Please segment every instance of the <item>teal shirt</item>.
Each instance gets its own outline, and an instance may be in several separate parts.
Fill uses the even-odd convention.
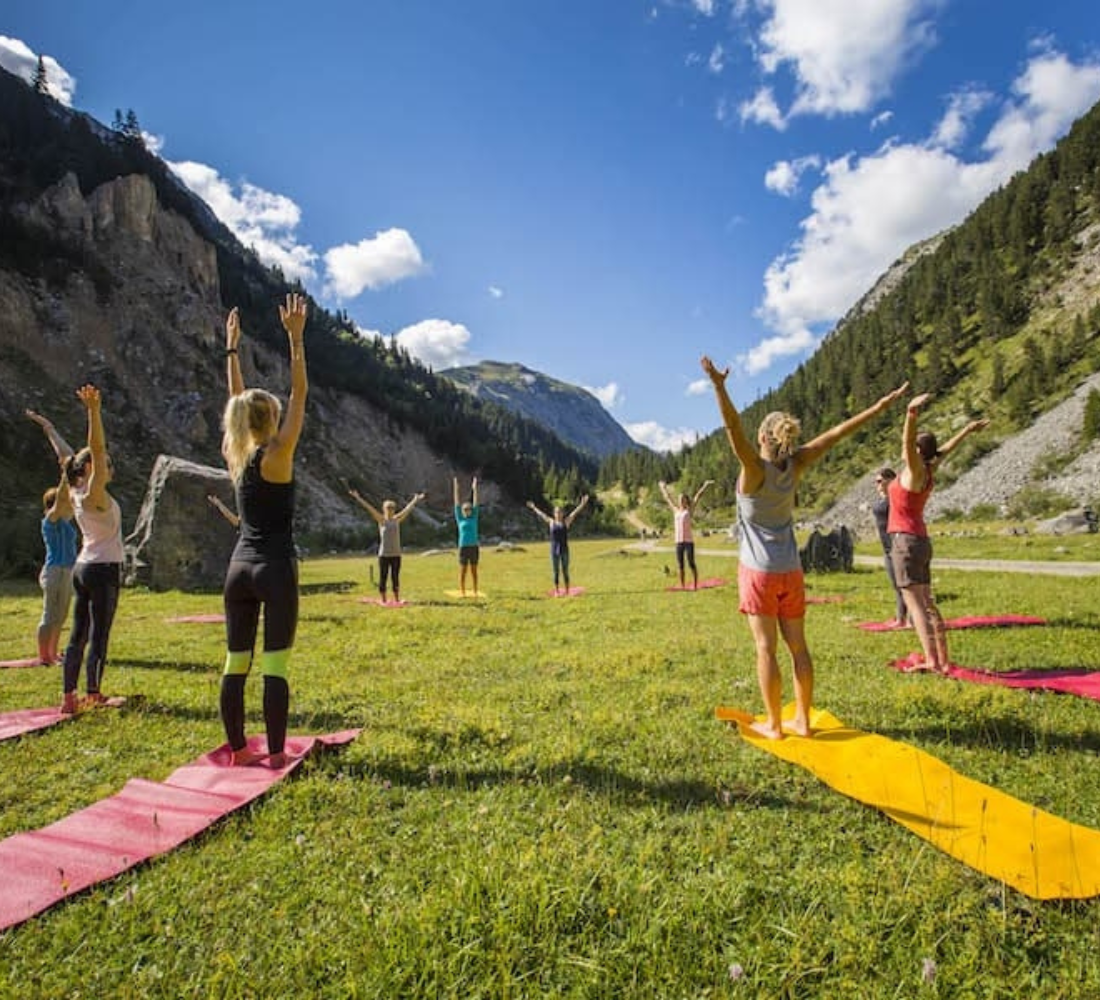
[[[469,515],[464,515],[461,506],[455,505],[454,514],[458,529],[458,547],[479,546],[479,507],[474,505]]]

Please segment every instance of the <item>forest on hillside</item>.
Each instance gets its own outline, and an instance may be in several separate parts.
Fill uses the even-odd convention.
[[[915,257],[897,286],[869,309],[853,311],[780,386],[747,405],[736,399],[750,433],[768,411],[786,410],[800,417],[805,438],[837,424],[908,379],[915,392],[934,392],[938,401],[928,414],[932,429],[942,433],[980,413],[993,419],[992,434],[970,437],[951,460],[955,475],[1069,393],[1086,375],[1100,368],[1100,302],[1095,298],[1066,305],[1047,302],[1081,254],[1100,255],[1100,108],[1099,104],[1077,122],[1065,138],[984,201],[965,221],[943,235],[935,251]],[[717,483],[707,502],[713,507],[734,505],[736,466],[724,433],[719,431],[676,456],[659,459],[638,455],[618,456],[601,466],[600,484],[623,483],[628,490],[681,479],[692,490],[708,478]],[[898,448],[899,420],[884,419],[869,425],[831,451],[800,485],[800,505],[821,511],[841,490]],[[1096,421],[1086,422],[1085,436],[1097,434]]]

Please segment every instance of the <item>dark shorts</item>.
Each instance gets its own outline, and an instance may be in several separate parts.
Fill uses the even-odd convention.
[[[463,546],[459,548],[459,564],[462,566],[468,565],[477,566],[479,562],[479,545],[471,545],[469,546]]]
[[[891,535],[892,542],[889,556],[891,560],[897,587],[902,588],[917,585],[931,585],[931,575],[932,544],[930,538],[906,533],[895,533]]]

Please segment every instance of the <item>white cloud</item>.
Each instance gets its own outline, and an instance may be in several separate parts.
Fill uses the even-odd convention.
[[[936,128],[930,141],[931,145],[949,149],[957,148],[965,139],[970,130],[973,118],[989,104],[993,97],[990,93],[974,89],[967,89],[951,95],[947,109]]]
[[[624,424],[624,428],[633,440],[654,450],[664,452],[677,451],[685,445],[695,443],[701,436],[698,431],[688,428],[667,429],[654,421],[644,421]]]
[[[467,346],[471,338],[469,330],[463,325],[440,319],[427,319],[399,331],[395,336],[397,343],[425,365],[436,371],[466,364],[468,360]]]
[[[726,54],[721,42],[715,44],[707,61],[707,66],[709,71],[714,74],[719,74],[724,70]]]
[[[692,5],[696,11],[706,16],[712,16],[715,11],[715,0],[692,0]]]
[[[488,288],[488,292],[491,297],[498,300],[504,297],[504,290],[496,286],[490,285]]]
[[[604,408],[609,410],[620,405],[624,402],[625,397],[617,383],[613,381],[602,387],[597,387],[583,386],[583,388],[597,398]]]
[[[694,396],[705,395],[710,391],[711,383],[709,378],[700,378],[689,383],[685,391],[685,395],[690,396]]]
[[[299,206],[286,196],[267,191],[244,180],[236,188],[212,167],[192,161],[168,162],[169,166],[191,190],[206,202],[215,214],[245,246],[253,247],[262,262],[269,266],[278,266],[287,278],[307,282],[316,278],[315,264],[317,255],[310,246],[298,243],[296,233],[301,217]]]
[[[810,155],[791,161],[782,160],[777,162],[766,172],[764,182],[766,188],[784,196],[790,196],[797,191],[800,178],[805,171],[812,168],[819,168],[821,164],[820,156]]]
[[[774,74],[782,67],[788,67],[795,78],[795,99],[786,117],[802,114],[828,115],[865,111],[889,92],[896,75],[918,54],[935,42],[931,22],[922,19],[924,12],[937,6],[937,0],[850,0],[844,3],[823,3],[818,0],[763,0],[771,15],[761,29],[758,60],[766,74]],[[770,119],[753,116],[753,120],[774,124]]]
[[[769,125],[779,131],[783,131],[786,127],[786,122],[775,99],[774,93],[770,87],[761,87],[750,100],[741,103],[739,110],[741,120]]]
[[[894,118],[894,112],[890,110],[886,110],[873,117],[870,123],[870,129],[873,131],[887,124]]]
[[[29,83],[33,81],[37,68],[38,56],[21,40],[0,35],[0,66],[23,79]],[[76,79],[51,56],[43,55],[43,64],[46,71],[47,88],[51,96],[64,106],[71,107],[76,89]]]
[[[346,244],[332,248],[324,253],[326,272],[326,291],[341,299],[354,298],[365,289],[374,290],[421,273],[426,269],[420,250],[409,233],[403,229],[392,228],[355,244]]]
[[[1033,58],[1013,86],[1015,97],[1004,104],[983,145],[987,158],[967,163],[931,139],[925,144],[887,143],[866,157],[844,156],[824,166],[825,180],[812,195],[812,213],[800,223],[802,234],[789,251],[772,262],[766,271],[764,297],[757,313],[774,333],[739,359],[751,373],[761,372],[781,356],[803,353],[817,343],[814,329],[836,321],[909,246],[959,222],[995,189],[1051,144],[1100,97],[1100,61],[1075,66],[1060,53],[1044,52]]]
[[[159,135],[147,132],[142,130],[141,135],[143,143],[146,149],[154,155],[159,157],[165,144],[164,137]]]

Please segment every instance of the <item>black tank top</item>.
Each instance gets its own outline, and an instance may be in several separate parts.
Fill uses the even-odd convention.
[[[295,487],[293,480],[288,483],[275,483],[263,479],[260,470],[263,452],[262,447],[253,453],[236,488],[237,509],[241,519],[238,541],[232,556],[233,561],[255,562],[296,557],[292,525],[294,509]]]

